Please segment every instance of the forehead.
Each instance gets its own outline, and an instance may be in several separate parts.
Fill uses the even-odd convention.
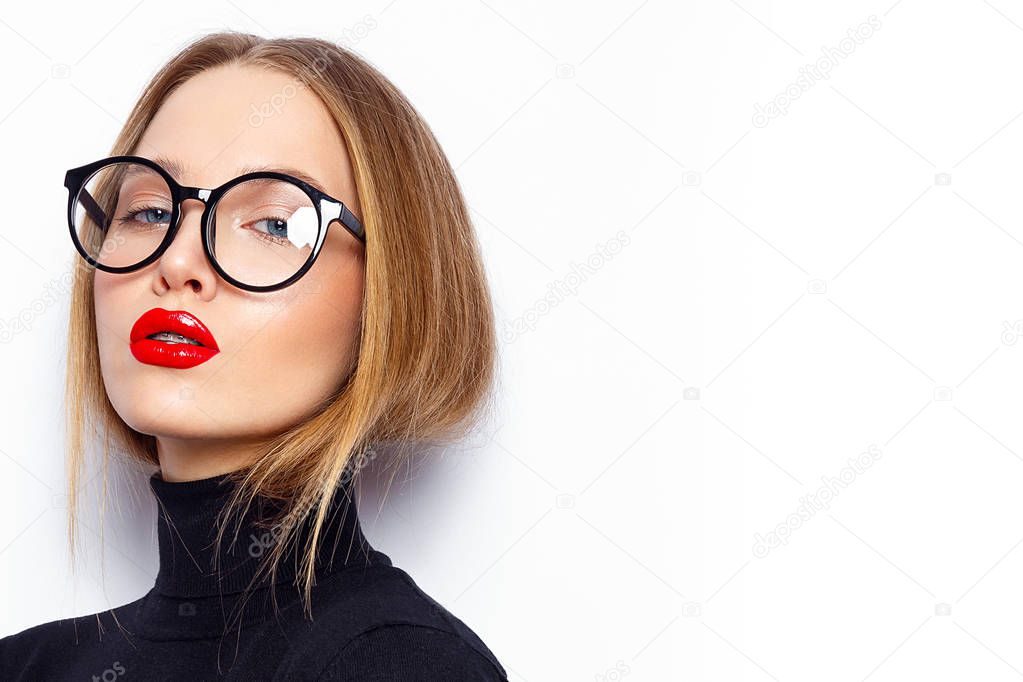
[[[213,68],[192,77],[165,99],[141,139],[134,153],[150,158],[159,159],[180,183],[204,187],[214,187],[252,169],[282,169],[299,171],[323,190],[336,196],[347,196],[352,188],[351,172],[343,139],[328,111],[319,98],[297,79],[281,71],[262,67],[229,65]]]

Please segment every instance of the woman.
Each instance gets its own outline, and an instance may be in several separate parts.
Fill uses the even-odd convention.
[[[108,157],[68,171],[69,225],[80,260],[72,295],[67,379],[71,534],[89,434],[96,430],[136,462],[157,467],[148,480],[158,502],[159,571],[153,589],[135,602],[97,614],[47,623],[0,640],[0,679],[134,679],[505,680],[505,670],[480,639],[363,537],[351,492],[360,470],[386,448],[395,464],[407,456],[409,445],[462,435],[487,402],[494,373],[495,339],[490,300],[477,243],[453,172],[430,130],[400,92],[374,68],[337,45],[311,38],[269,40],[227,31],[198,39],[169,61],[146,87]]]

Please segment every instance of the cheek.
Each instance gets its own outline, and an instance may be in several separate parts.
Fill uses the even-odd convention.
[[[95,312],[98,324],[104,321],[108,318],[111,311],[117,307],[112,305],[111,297],[115,294],[116,289],[115,283],[110,275],[101,271],[94,271],[93,279],[94,301]]]
[[[274,312],[264,326],[247,339],[237,339],[236,343],[244,344],[235,358],[225,366],[224,378],[230,376],[236,401],[247,404],[245,410],[249,415],[277,411],[271,419],[293,422],[309,415],[321,402],[340,388],[354,359],[362,311],[363,278],[361,269],[343,265],[333,272],[315,268],[271,302]]]
[[[332,272],[322,273],[308,279],[307,285],[288,312],[294,313],[295,323],[293,328],[300,330],[299,340],[317,360],[320,367],[329,370],[339,383],[344,377],[337,377],[338,371],[347,366],[357,349],[354,345],[357,339],[361,320],[363,301],[363,275],[361,269],[346,263]]]
[[[153,396],[166,396],[169,389],[167,379],[154,372],[148,372],[132,357],[129,345],[130,330],[139,313],[139,301],[143,300],[137,278],[125,275],[116,275],[97,271],[94,275],[94,309],[96,320],[96,335],[101,377],[108,397],[115,410],[128,425],[142,433],[154,433],[153,413],[162,408]]]
[[[129,277],[114,275],[97,270],[94,276],[94,291],[97,343],[105,381],[110,373],[123,370],[124,360],[127,355],[131,321],[124,321],[133,309],[131,302],[138,297],[129,295]]]
[[[339,366],[345,366],[357,349],[354,345],[358,337],[364,301],[365,262],[359,247],[353,245],[353,240],[334,234],[335,239],[327,241],[314,267],[297,283],[300,287],[289,311],[302,318],[301,325],[305,329],[310,349],[317,348],[319,357],[325,359],[330,358]]]

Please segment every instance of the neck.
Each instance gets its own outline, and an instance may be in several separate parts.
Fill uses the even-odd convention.
[[[231,439],[193,439],[158,436],[156,440],[157,455],[160,466],[160,477],[165,482],[182,482],[199,480],[225,474],[242,468],[251,462],[258,444],[254,441]]]

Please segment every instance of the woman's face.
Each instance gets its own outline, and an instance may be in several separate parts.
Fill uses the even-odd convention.
[[[159,260],[130,274],[95,273],[95,307],[101,368],[106,390],[116,411],[134,430],[157,437],[162,473],[166,480],[190,480],[233,470],[246,463],[258,442],[301,421],[342,384],[355,352],[363,300],[364,244],[335,222],[314,265],[295,283],[276,292],[258,293],[237,289],[218,276],[204,256],[200,236],[201,201],[182,202],[179,233]],[[346,145],[323,103],[299,81],[282,72],[256,67],[228,66],[209,70],[188,80],[163,103],[134,153],[142,157],[168,159],[182,170],[171,174],[182,184],[212,189],[252,167],[297,169],[317,180],[320,189],[343,202],[361,217]],[[191,313],[209,329],[219,350],[205,362],[183,369],[141,362],[130,349],[130,332],[140,316],[154,308]]]

